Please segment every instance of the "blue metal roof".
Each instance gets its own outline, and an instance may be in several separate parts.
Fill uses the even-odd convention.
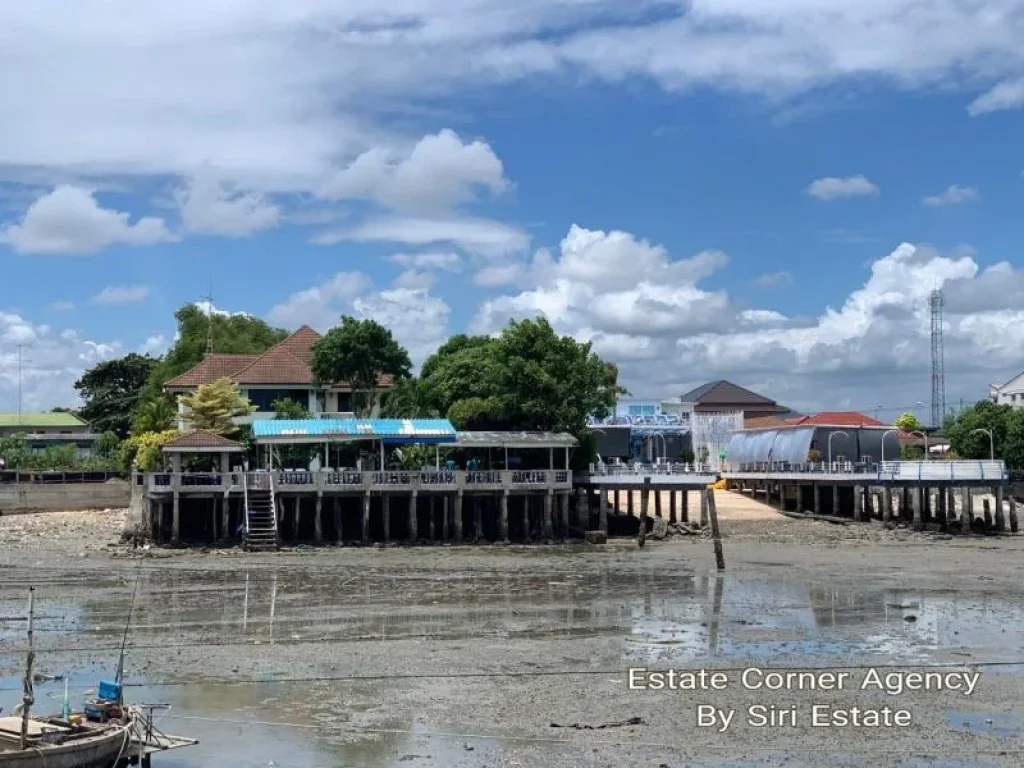
[[[439,419],[314,419],[292,420],[261,419],[253,422],[252,427],[256,442],[321,442],[333,439],[381,439],[386,443],[420,443],[431,444],[451,441],[457,433],[449,420]]]

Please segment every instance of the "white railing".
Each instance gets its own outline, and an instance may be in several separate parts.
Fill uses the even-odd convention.
[[[312,417],[318,419],[340,420],[347,419],[355,419],[357,415],[353,412],[330,412],[322,411],[311,414]]]
[[[761,476],[798,475],[817,475],[859,477],[870,479],[897,481],[980,481],[1009,482],[1009,473],[1004,462],[1000,460],[990,461],[958,460],[954,461],[898,461],[879,463],[857,463],[847,462],[819,463],[747,463],[727,466],[723,471],[724,476],[757,475]]]
[[[679,475],[706,475],[715,474],[715,470],[709,465],[704,465],[685,463],[662,463],[658,464],[590,464],[590,474],[596,476],[624,476]]]
[[[241,483],[247,491],[256,489],[276,491],[381,491],[416,490],[455,491],[459,489],[496,490],[519,488],[543,488],[565,490],[572,489],[572,473],[568,470],[417,470],[369,471],[324,469],[316,472],[305,470],[277,470],[244,473],[244,482],[241,473],[153,473],[147,474],[147,488],[154,493],[175,491],[197,493],[226,490]]]

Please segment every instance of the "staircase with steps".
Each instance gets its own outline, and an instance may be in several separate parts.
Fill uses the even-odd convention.
[[[278,547],[278,534],[273,483],[269,474],[247,478],[245,486],[245,505],[246,523],[244,543],[246,549],[250,551],[275,551]]]

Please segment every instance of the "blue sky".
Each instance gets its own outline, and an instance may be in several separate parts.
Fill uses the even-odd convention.
[[[496,332],[509,318],[541,314],[617,363],[635,396],[671,396],[711,378],[728,378],[800,409],[902,407],[930,399],[927,293],[940,286],[946,293],[947,400],[973,400],[1024,368],[1024,282],[1021,253],[1024,146],[1024,1],[869,0],[852,8],[835,0],[640,2],[630,14],[609,0],[526,0],[513,12],[494,0],[403,1],[384,14],[373,3],[299,0],[286,8],[246,9],[235,4],[184,2],[176,14],[146,6],[125,18],[117,2],[87,11],[62,3],[9,5],[0,11],[0,82],[18,118],[0,126],[0,411],[16,408],[16,344],[26,344],[22,375],[29,408],[71,403],[73,379],[89,364],[133,350],[163,351],[173,336],[173,310],[212,289],[217,308],[256,314],[280,325],[327,327],[343,312],[387,323],[418,360],[454,331]]]

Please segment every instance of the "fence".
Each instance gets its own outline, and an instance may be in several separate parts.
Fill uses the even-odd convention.
[[[18,470],[0,471],[0,483],[21,484],[62,484],[103,483],[113,479],[128,479],[128,474],[120,472],[98,471],[82,471],[76,472],[54,471]]]

